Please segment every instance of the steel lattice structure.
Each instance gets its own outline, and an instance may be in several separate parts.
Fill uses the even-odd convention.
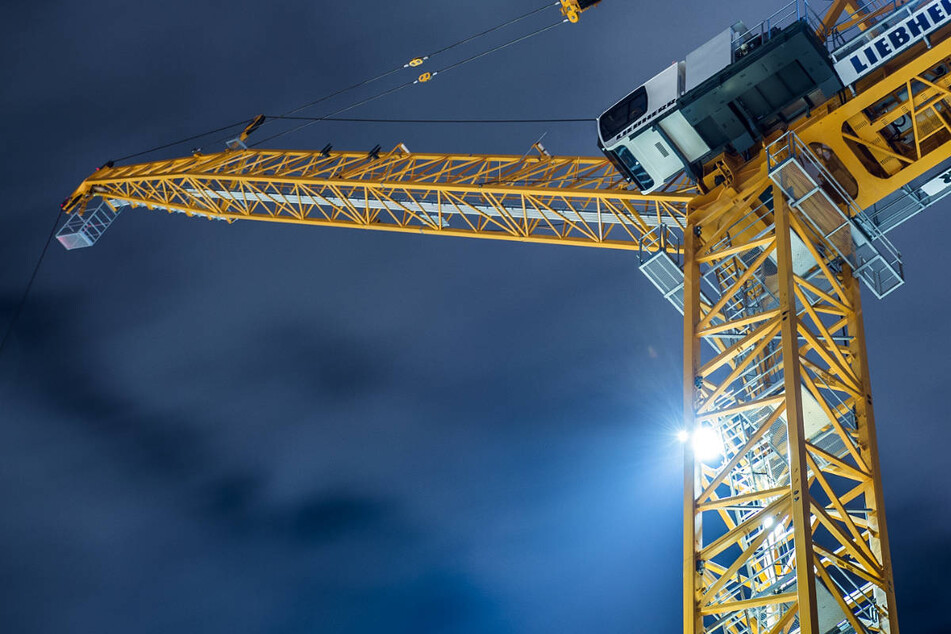
[[[66,206],[74,215],[65,238],[81,234],[90,244],[125,205],[229,221],[248,220],[638,250],[649,259],[643,268],[684,315],[684,406],[687,431],[708,433],[720,449],[715,456],[702,456],[691,443],[684,444],[684,634],[899,633],[862,318],[860,282],[881,298],[902,284],[901,262],[883,232],[926,206],[911,185],[948,163],[951,153],[951,41],[946,34],[896,59],[766,140],[757,153],[745,158],[724,156],[708,166],[701,184],[681,181],[659,193],[644,195],[629,189],[605,158],[553,157],[541,150],[530,156],[415,154],[401,146],[390,152],[352,153],[233,149],[222,153],[100,169],[83,182]],[[834,1],[817,31],[832,39],[870,28],[897,3]]]
[[[92,194],[114,207],[134,205],[232,221],[242,219],[442,235],[630,249],[675,249],[686,218],[686,205],[693,197],[692,186],[649,197],[630,190],[605,158],[532,156],[436,155],[411,153],[401,146],[385,154],[346,152],[300,152],[265,150],[240,150],[147,164],[102,168],[85,182],[76,195],[88,202]]]
[[[723,451],[713,461],[689,452],[685,477],[685,550],[693,555],[684,561],[687,632],[825,632],[844,619],[858,632],[889,629],[894,601],[861,316],[858,280],[800,209],[790,207],[782,187],[768,179],[755,185],[751,204],[732,206],[692,222],[686,243],[685,340],[685,410],[690,426],[707,427]]]

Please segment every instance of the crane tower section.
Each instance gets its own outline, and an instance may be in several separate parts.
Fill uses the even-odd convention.
[[[948,193],[951,132],[949,73],[951,3],[933,1],[868,4],[812,30],[828,51],[827,64],[843,89],[796,118],[764,132],[762,138],[744,149],[734,146],[700,167],[683,165],[704,193],[689,204],[680,307],[685,315],[684,410],[691,439],[686,451],[684,516],[684,631],[689,634],[774,633],[842,634],[899,631],[878,461],[878,452],[861,314],[859,280],[881,298],[902,284],[901,260],[883,233]],[[678,107],[697,98],[689,94],[677,101]],[[738,77],[729,66],[720,76]],[[735,108],[744,118],[749,108]],[[668,261],[660,254],[651,263]]]

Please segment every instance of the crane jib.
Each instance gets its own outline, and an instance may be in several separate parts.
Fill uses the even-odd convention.
[[[939,29],[951,23],[951,0],[934,0],[909,15],[907,19],[903,20],[846,57],[835,63],[835,69],[845,85],[850,84],[892,59],[918,42],[923,40]]]

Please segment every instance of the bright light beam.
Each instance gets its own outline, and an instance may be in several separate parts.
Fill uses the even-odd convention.
[[[701,426],[694,431],[693,438],[693,451],[697,459],[703,462],[717,458],[723,454],[722,444],[718,435],[713,428],[706,426]]]
[[[704,462],[722,456],[723,450],[721,441],[717,433],[712,427],[706,426],[701,426],[696,429],[692,435],[686,430],[681,430],[677,432],[677,438],[682,444],[687,442],[692,438],[692,446],[695,457],[699,460]]]

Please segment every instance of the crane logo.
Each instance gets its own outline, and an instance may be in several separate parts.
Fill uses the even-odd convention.
[[[850,55],[836,62],[835,69],[845,85],[849,85],[911,47],[916,42],[924,40],[932,33],[951,22],[951,0],[935,0],[911,14],[894,26],[857,49],[850,47],[853,51]]]

